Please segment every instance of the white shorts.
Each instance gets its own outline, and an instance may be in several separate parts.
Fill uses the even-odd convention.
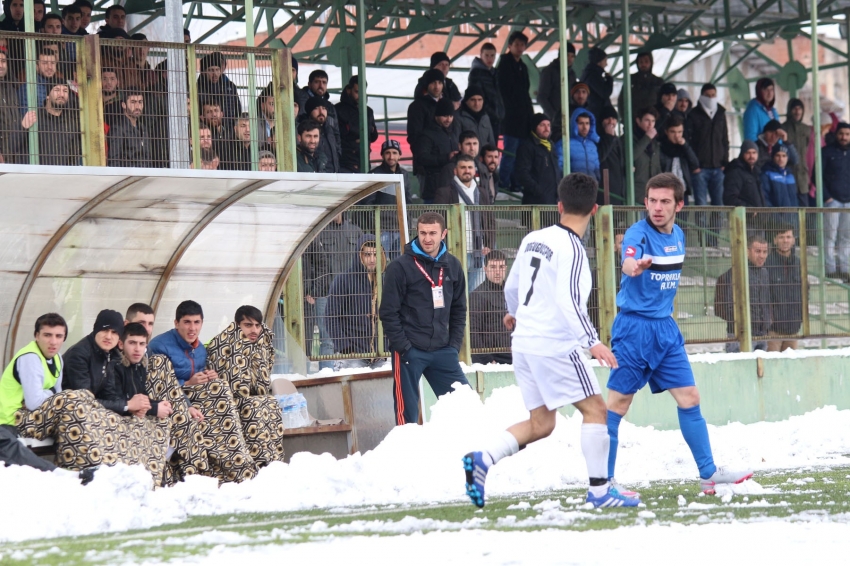
[[[529,411],[545,405],[549,410],[554,410],[601,393],[598,381],[587,359],[579,349],[560,357],[542,356],[517,352],[513,352],[513,364],[516,381],[521,390],[525,406]]]

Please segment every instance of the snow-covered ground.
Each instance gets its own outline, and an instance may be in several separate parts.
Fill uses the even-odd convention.
[[[374,565],[485,565],[572,565],[649,564],[656,566],[770,565],[774,566],[809,563],[822,560],[830,562],[846,554],[846,541],[850,533],[850,525],[842,523],[825,523],[813,516],[809,522],[784,523],[777,521],[754,523],[622,527],[616,530],[574,532],[554,529],[534,532],[512,532],[473,530],[421,533],[393,537],[359,536],[347,538],[330,537],[326,542],[237,548],[222,545],[213,549],[208,555],[180,559],[180,563],[228,566],[235,564],[339,564],[352,562]]]
[[[270,512],[363,505],[417,504],[458,500],[464,497],[460,456],[481,444],[496,431],[527,417],[517,386],[497,390],[484,404],[473,391],[463,388],[441,399],[432,409],[432,420],[425,426],[408,425],[394,429],[376,450],[337,461],[329,455],[295,454],[290,464],[276,463],[263,470],[250,482],[218,488],[215,480],[195,476],[173,488],[150,491],[148,475],[139,467],[118,466],[100,470],[91,486],[81,487],[75,479],[18,467],[0,468],[0,484],[4,487],[4,507],[16,511],[0,514],[0,542],[117,531],[180,522],[191,516],[248,512]],[[828,407],[782,422],[710,427],[716,462],[761,470],[850,463],[850,434],[850,412]],[[495,467],[488,479],[488,494],[499,495],[581,486],[587,478],[579,443],[580,419],[560,417],[554,434]],[[617,475],[621,482],[635,484],[667,479],[694,480],[693,491],[697,493],[695,466],[680,433],[622,424]]]

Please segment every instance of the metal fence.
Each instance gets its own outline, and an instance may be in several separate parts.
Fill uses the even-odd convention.
[[[96,34],[83,37],[60,35],[0,33],[0,44],[7,48],[0,52],[0,148],[5,163],[239,170],[294,170],[294,127],[289,51],[285,50],[149,42],[145,40],[101,40]]]
[[[686,258],[679,283],[673,315],[688,344],[725,343],[728,351],[795,347],[800,338],[850,337],[850,287],[847,274],[850,260],[850,211],[833,209],[749,209],[725,207],[687,207],[676,218],[686,237]],[[353,360],[342,367],[365,366],[389,355],[377,311],[382,290],[382,277],[374,276],[401,253],[394,207],[353,207],[319,234],[303,256],[304,321],[285,320],[286,325],[304,324],[305,356],[329,368],[335,360]],[[441,212],[447,220],[449,251],[461,260],[467,273],[468,321],[461,359],[468,361],[504,361],[510,350],[509,332],[501,325],[505,310],[502,288],[522,238],[530,231],[554,224],[558,218],[554,207],[507,206],[415,205],[408,207],[410,238],[415,237],[415,218],[427,211]],[[602,207],[592,221],[584,239],[594,283],[587,309],[603,340],[610,341],[610,330],[616,311],[616,294],[619,288],[622,241],[629,226],[644,218],[644,210],[636,207]]]

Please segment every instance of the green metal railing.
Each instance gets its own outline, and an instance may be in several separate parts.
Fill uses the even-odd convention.
[[[685,233],[686,257],[672,313],[688,344],[727,343],[748,352],[761,342],[850,336],[850,285],[840,279],[828,277],[825,268],[825,215],[850,214],[832,209],[751,209],[724,207],[687,207],[678,215],[677,223]],[[461,261],[469,280],[482,279],[481,266],[475,265],[476,255],[469,247],[472,231],[467,219],[472,212],[492,215],[488,247],[503,252],[509,270],[521,239],[532,230],[551,225],[559,220],[554,206],[469,206],[459,205],[408,205],[409,238],[415,237],[415,218],[427,211],[441,212],[447,220],[448,234],[446,240],[449,251]],[[641,207],[601,207],[583,236],[593,276],[593,287],[587,310],[603,341],[610,343],[610,330],[617,312],[616,295],[619,288],[622,239],[628,227],[645,216]],[[309,337],[321,322],[305,301],[303,295],[284,295],[284,302],[293,305],[283,323],[295,335],[307,337],[306,356],[312,360],[326,360],[389,357],[380,323],[376,327],[377,351],[321,354]],[[392,207],[354,207],[346,213],[348,222],[362,233],[377,234],[378,270],[398,255],[398,249],[384,245],[392,240],[384,227],[396,210]],[[750,278],[753,268],[750,258],[752,245],[763,248],[768,255],[766,269],[771,278],[776,274],[781,234],[793,236],[791,251],[795,260],[781,273],[783,281],[771,280],[768,296]],[[469,363],[476,354],[510,351],[508,347],[481,347],[484,336],[474,334],[468,321],[479,313],[471,312],[468,316],[461,359]],[[287,292],[310,287],[312,282],[298,273],[298,286],[291,280]],[[787,305],[799,300],[799,314],[796,321],[776,320],[789,317]],[[771,327],[765,327],[763,317],[764,308],[776,313]],[[341,250],[334,253],[347,254],[349,265],[356,252]],[[503,328],[494,327],[485,332],[507,334]],[[382,296],[381,278],[377,278],[377,297]]]

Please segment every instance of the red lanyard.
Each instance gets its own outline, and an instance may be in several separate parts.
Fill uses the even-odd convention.
[[[429,281],[433,288],[436,286],[433,280],[426,272],[417,259],[413,259],[416,265],[424,276]],[[439,275],[439,282],[437,286],[442,287],[443,277],[443,268],[441,267]]]

